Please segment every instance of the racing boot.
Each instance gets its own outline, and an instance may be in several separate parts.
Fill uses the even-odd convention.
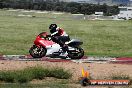
[[[64,44],[62,48],[63,52],[69,51],[68,50],[68,45]]]

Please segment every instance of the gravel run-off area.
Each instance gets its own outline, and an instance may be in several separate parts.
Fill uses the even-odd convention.
[[[102,63],[103,64],[95,63],[81,63],[65,62],[56,62],[40,61],[21,61],[5,60],[1,60],[0,63],[0,70],[19,70],[29,67],[39,66],[46,67],[46,68],[49,67],[60,67],[66,69],[64,70],[68,70],[73,73],[72,80],[78,80],[78,78],[82,76],[81,71],[82,68],[90,73],[90,76],[94,79],[106,79],[112,75],[113,74],[120,74],[118,75],[122,74],[127,75],[131,77],[132,77],[132,65],[122,64]]]

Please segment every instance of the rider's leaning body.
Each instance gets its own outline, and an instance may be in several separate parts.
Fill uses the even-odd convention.
[[[50,33],[50,36],[54,36],[52,37],[52,41],[57,43],[62,47],[63,51],[66,51],[68,47],[65,43],[65,42],[70,40],[69,35],[64,31],[65,30],[59,27],[58,28],[56,24],[51,24],[49,27],[51,35]]]

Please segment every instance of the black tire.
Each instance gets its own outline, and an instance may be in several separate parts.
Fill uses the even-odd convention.
[[[78,53],[78,54],[73,53],[72,51],[68,51],[68,57],[72,59],[81,59],[84,55],[84,50],[80,47],[73,47],[80,51]]]
[[[41,58],[45,56],[47,51],[46,49],[42,47],[40,48],[36,47],[38,46],[33,45],[30,49],[29,51],[30,55],[34,58]],[[38,50],[39,52],[39,54],[36,54],[34,51],[34,49],[37,49],[38,48],[37,52]]]

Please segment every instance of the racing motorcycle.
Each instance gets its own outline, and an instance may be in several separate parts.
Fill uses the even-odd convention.
[[[30,48],[29,52],[32,57],[35,58],[41,58],[45,56],[49,56],[53,58],[53,57],[57,57],[61,56],[60,57],[62,56],[66,58],[77,59],[81,59],[84,55],[84,50],[79,46],[83,44],[84,43],[79,40],[75,39],[73,39],[64,43],[68,45],[68,50],[65,52],[64,53],[61,46],[60,48],[60,45],[56,43],[51,40],[51,37],[53,37],[53,36],[47,37],[48,33],[47,32],[43,32],[39,34],[36,38],[34,42],[34,45]]]

